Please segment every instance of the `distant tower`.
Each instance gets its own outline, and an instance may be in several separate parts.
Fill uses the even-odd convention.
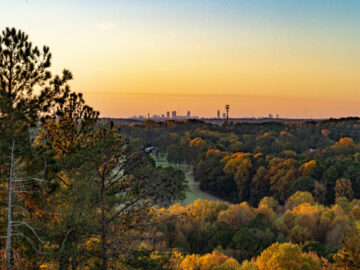
[[[172,118],[175,119],[176,117],[176,111],[172,111]]]
[[[223,119],[227,118],[226,117],[226,113],[223,113],[222,116]]]
[[[190,118],[191,115],[190,111],[187,111],[187,118]]]
[[[150,119],[150,113],[148,113],[147,116],[148,119]]]
[[[217,113],[217,118],[220,118],[220,110],[218,110]]]
[[[230,105],[225,105],[226,115],[227,122],[229,119],[229,113]]]
[[[167,119],[170,119],[170,112],[168,111],[167,110],[166,115]]]

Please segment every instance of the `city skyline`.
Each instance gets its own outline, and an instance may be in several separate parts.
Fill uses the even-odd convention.
[[[201,115],[197,115],[191,114],[191,111],[189,110],[186,111],[186,115],[184,114],[179,114],[176,110],[166,111],[167,112],[157,114],[157,113],[153,114],[149,113],[145,114],[134,115],[128,118],[131,119],[139,119],[143,120],[147,119],[162,120],[174,120],[181,119],[179,120],[188,119],[203,119],[207,118],[216,119],[226,119],[227,117],[226,109],[222,110],[218,109],[213,116],[206,117]],[[259,118],[278,119],[281,117],[278,113],[274,114],[269,112],[267,116],[255,116],[249,117],[233,116],[229,115],[229,118],[251,118],[255,119]]]
[[[158,94],[125,94],[107,95],[106,92],[102,96],[102,101],[105,103],[109,101],[107,108],[101,112],[101,117],[129,118],[135,115],[139,115],[156,114],[176,109],[181,114],[185,114],[188,109],[195,115],[200,115],[207,118],[214,117],[218,108],[222,109],[224,105],[230,101],[232,106],[231,112],[231,116],[239,118],[267,117],[269,113],[278,114],[284,118],[305,119],[316,119],[335,118],[352,116],[356,116],[360,114],[354,114],[353,111],[359,108],[357,99],[347,103],[345,107],[341,97],[336,99],[328,100],[323,100],[320,102],[310,99],[303,99],[301,103],[292,104],[287,97],[279,97],[275,98],[267,97],[245,96],[234,95],[232,96],[206,95],[178,95],[174,94],[170,95]],[[84,97],[89,101],[96,99],[100,102],[98,96],[89,93]],[[321,108],[322,113],[316,113],[311,109],[315,107]],[[154,105],[153,99],[160,99],[159,104]],[[342,111],[342,113],[334,113],[334,111]],[[186,107],[182,104],[188,104],[193,103]],[[217,104],[224,100],[223,104],[219,105]],[[105,112],[115,111],[115,113],[107,113]],[[295,110],[289,112],[291,108]]]

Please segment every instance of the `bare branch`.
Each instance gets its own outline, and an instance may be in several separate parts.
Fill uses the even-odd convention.
[[[13,236],[20,236],[27,240],[28,242],[35,251],[40,254],[44,254],[42,252],[38,250],[32,240],[27,236],[20,232],[15,233],[17,234],[13,234]]]
[[[65,244],[65,243],[69,234],[74,230],[70,229],[66,234],[61,246],[61,248],[59,252],[62,252],[63,248],[64,250]]]
[[[13,207],[17,207],[23,210],[29,214],[30,215],[32,214],[25,208],[19,205],[13,205]]]
[[[32,231],[36,238],[42,243],[43,243],[43,242],[36,232],[34,228],[29,225],[29,223],[25,222],[15,222],[17,223],[13,226],[19,226],[23,225],[25,226]]]

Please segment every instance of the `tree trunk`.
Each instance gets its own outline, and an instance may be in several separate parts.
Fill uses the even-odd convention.
[[[105,178],[103,175],[102,179],[101,188],[101,213],[102,233],[102,264],[101,269],[103,270],[107,270],[107,264],[108,260],[107,253],[107,228],[105,212]]]
[[[6,256],[6,269],[10,269],[11,267],[11,248],[12,228],[12,205],[13,181],[13,177],[14,157],[14,140],[12,143],[11,157],[10,166],[9,181],[9,185],[8,190],[9,188],[8,203],[8,223],[7,227]]]

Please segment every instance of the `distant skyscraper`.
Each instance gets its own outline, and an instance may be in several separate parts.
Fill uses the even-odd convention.
[[[166,113],[166,116],[169,120],[170,116],[170,112],[168,110]]]
[[[226,115],[227,122],[229,119],[229,113],[230,105],[225,105]]]
[[[175,119],[176,117],[176,111],[172,111],[172,118]]]
[[[271,119],[273,118],[273,115],[270,113],[269,112],[268,118],[272,118]]]
[[[276,118],[278,119],[279,118],[279,114],[276,114]]]
[[[222,115],[222,119],[223,117],[225,120],[226,116],[226,113],[223,113]]]
[[[217,113],[217,118],[220,118],[220,110],[218,110]]]
[[[187,118],[190,118],[191,115],[190,111],[187,111]]]
[[[150,117],[150,113],[148,113],[147,116],[148,120]]]

